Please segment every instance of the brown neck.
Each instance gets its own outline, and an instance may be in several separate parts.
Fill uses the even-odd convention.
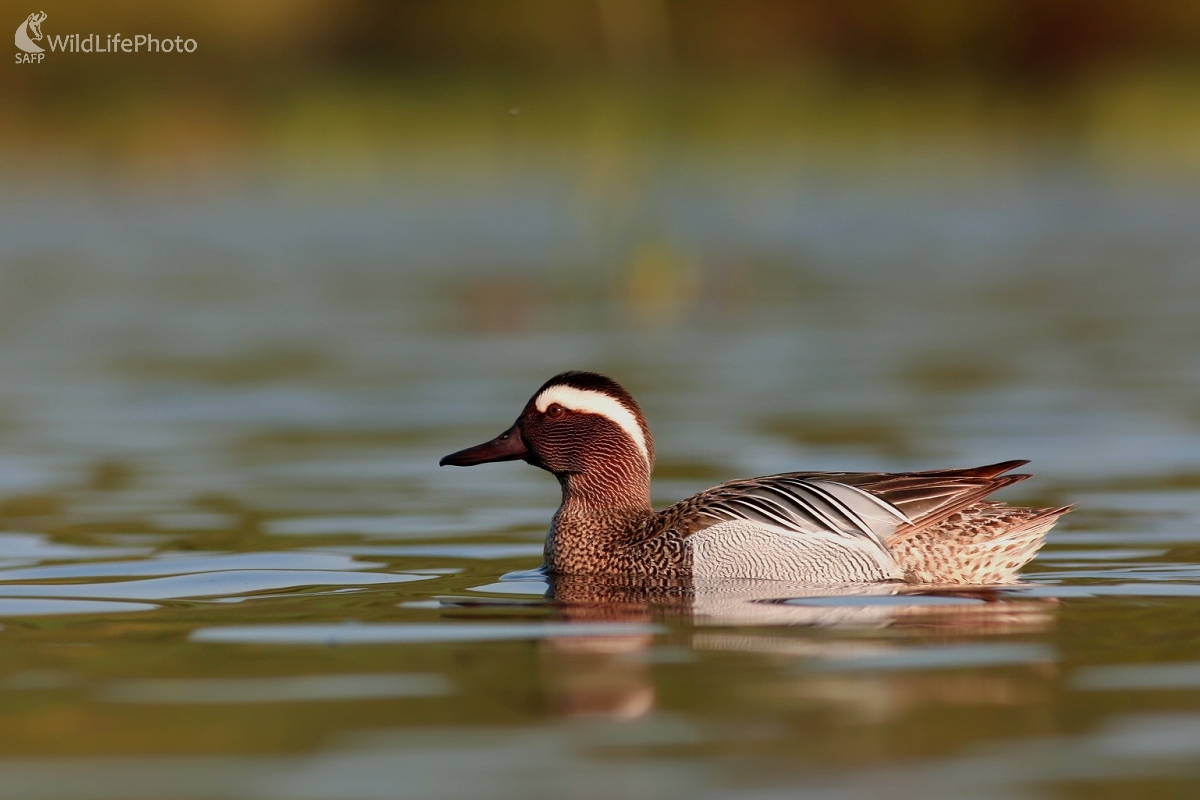
[[[647,469],[640,464],[635,466],[627,465],[623,468],[591,469],[585,472],[556,475],[562,488],[563,498],[560,512],[569,511],[572,516],[607,516],[629,512],[639,515],[651,511],[650,492],[650,477]]]
[[[650,483],[648,470],[639,464],[635,470],[590,470],[585,473],[557,474],[563,493],[562,504],[555,515],[546,545],[546,565],[553,571],[566,573],[605,572],[631,532],[637,532],[654,514],[650,500]]]

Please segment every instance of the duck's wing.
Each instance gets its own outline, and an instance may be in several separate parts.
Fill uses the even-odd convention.
[[[896,532],[933,526],[958,511],[970,506],[998,489],[1030,476],[1001,474],[1027,462],[1012,461],[970,469],[899,473],[787,473],[725,483],[686,499],[662,512],[664,524],[687,536],[719,522],[743,521],[772,526],[796,535],[821,535],[838,537],[887,552],[887,542]]]
[[[722,522],[746,522],[778,529],[790,535],[832,537],[857,546],[887,553],[886,539],[910,519],[893,505],[858,487],[820,476],[781,474],[725,483],[680,502],[663,512],[664,521],[686,537]]]
[[[900,473],[793,473],[789,475],[808,480],[825,480],[857,488],[868,493],[896,509],[907,518],[902,530],[922,529],[938,524],[954,514],[974,505],[1000,489],[1031,477],[1027,474],[1003,474],[1030,462],[1024,460],[1014,460],[968,469],[944,470]]]

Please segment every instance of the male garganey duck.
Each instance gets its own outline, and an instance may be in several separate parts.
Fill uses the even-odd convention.
[[[1000,584],[1015,581],[1018,570],[1035,556],[1051,526],[1070,508],[1021,508],[983,500],[991,493],[1031,476],[1005,473],[1028,462],[1009,461],[976,468],[902,473],[796,472],[726,482],[656,512],[650,504],[650,482],[655,450],[645,418],[631,395],[614,380],[595,373],[571,371],[551,378],[532,397],[513,426],[492,441],[448,455],[439,463],[460,466],[519,459],[554,473],[562,487],[562,503],[553,518],[544,551],[545,570],[558,575],[592,575],[625,578],[735,578],[781,580],[812,584],[895,581],[930,584]]]

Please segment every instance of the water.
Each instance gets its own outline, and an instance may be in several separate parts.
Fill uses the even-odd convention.
[[[183,196],[55,183],[5,200],[0,235],[0,798],[422,798],[495,797],[766,798],[1180,796],[1200,783],[1200,413],[1199,194],[1147,178],[1109,178],[1033,161],[1017,170],[953,180],[906,173],[841,182],[789,166],[666,162],[633,189],[637,213],[605,215],[552,165],[431,185],[401,174],[389,189],[302,185],[216,186]],[[1006,492],[1011,501],[1076,505],[1018,587],[990,593],[897,592],[894,587],[700,586],[694,599],[569,585],[552,604],[538,578],[508,574],[533,568],[558,491],[550,477],[520,463],[439,470],[438,457],[501,432],[544,378],[565,368],[598,368],[625,382],[646,407],[657,441],[656,502],[665,504],[726,478],[786,470],[936,468],[1030,457],[1037,477]]]

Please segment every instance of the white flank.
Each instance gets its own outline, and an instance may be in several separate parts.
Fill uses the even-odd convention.
[[[637,446],[645,459],[648,469],[651,465],[649,451],[642,428],[633,412],[613,397],[600,392],[559,385],[548,388],[536,398],[535,407],[541,412],[545,412],[549,406],[556,403],[566,409],[578,412],[594,414],[604,417],[620,427],[632,440]]]
[[[862,538],[851,538],[825,531],[803,533],[747,520],[731,520],[716,524],[695,533],[687,539],[693,559],[693,575],[698,578],[779,580],[814,585],[872,582],[902,579],[904,574],[887,551]]]

